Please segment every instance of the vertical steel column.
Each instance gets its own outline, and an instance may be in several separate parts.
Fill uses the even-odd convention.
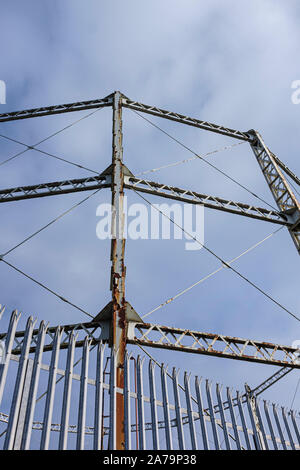
[[[113,127],[112,160],[112,225],[111,257],[112,263],[111,281],[112,299],[111,345],[116,355],[116,387],[124,389],[124,370],[126,339],[125,295],[125,278],[124,255],[125,245],[124,232],[124,222],[123,205],[124,195],[123,188],[124,184],[123,161],[122,138],[122,100],[120,92],[116,91],[113,96]],[[116,393],[116,450],[125,450],[124,411],[124,394]]]

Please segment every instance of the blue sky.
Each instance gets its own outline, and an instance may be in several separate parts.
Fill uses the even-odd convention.
[[[261,132],[267,144],[296,174],[300,172],[298,156],[300,107],[291,103],[291,82],[300,78],[299,63],[299,3],[295,1],[242,0],[214,1],[124,1],[28,0],[24,2],[14,0],[1,5],[1,52],[0,80],[5,80],[7,87],[7,104],[0,107],[0,112],[103,97],[115,90],[120,90],[130,98],[241,130],[256,129]],[[109,242],[96,239],[96,207],[102,202],[110,202],[110,193],[106,189],[10,255],[8,260],[95,315],[109,300]],[[162,324],[288,344],[300,338],[298,323],[231,272],[224,270],[147,319]],[[202,250],[196,252],[184,250],[184,241],[128,241],[126,249],[127,281],[127,298],[141,315],[218,267],[218,262]],[[288,233],[284,230],[236,263],[235,267],[299,316],[299,258]],[[108,166],[111,160],[111,109],[104,109],[43,144],[40,148],[100,171]],[[7,315],[14,308],[22,310],[24,319],[31,314],[52,324],[78,322],[85,319],[82,314],[61,302],[2,264],[0,268],[1,303],[7,305]],[[135,173],[189,157],[183,149],[130,111],[124,110],[124,162]],[[85,197],[88,193],[25,201],[1,205],[1,252],[5,251],[78,201]],[[275,230],[275,225],[218,212],[205,210],[205,239],[207,246],[226,259],[231,259]],[[249,194],[199,161],[152,174],[151,179],[234,200],[262,205]],[[1,188],[88,175],[84,171],[33,152],[28,153],[1,167]],[[188,355],[189,371],[241,389],[246,382],[254,386],[275,371],[273,367]],[[273,205],[272,198],[249,146],[243,145],[210,157],[212,162]],[[79,113],[1,124],[0,132],[29,144],[33,144],[80,117]],[[232,143],[231,139],[154,118],[150,118],[156,123],[197,152],[204,153]],[[266,398],[290,406],[299,374],[295,372],[266,392]],[[153,357],[185,369],[187,356],[153,350]],[[23,148],[2,139],[0,150],[1,162]],[[128,194],[129,201],[140,202],[136,195]],[[300,399],[298,395],[293,406],[300,408]]]

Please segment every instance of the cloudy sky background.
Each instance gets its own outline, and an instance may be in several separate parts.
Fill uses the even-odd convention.
[[[256,129],[261,132],[267,144],[296,174],[300,174],[299,156],[299,127],[300,107],[291,103],[291,82],[300,78],[299,63],[299,3],[295,1],[258,0],[246,1],[131,1],[28,0],[24,2],[15,0],[2,4],[0,34],[2,47],[0,77],[7,84],[7,104],[0,107],[1,112],[103,97],[118,89],[130,98],[241,130]],[[109,281],[109,242],[96,239],[96,207],[102,202],[110,202],[110,190],[104,190],[10,255],[6,259],[94,315],[110,300]],[[275,342],[288,345],[300,338],[299,323],[230,271],[224,270],[148,318],[150,322]],[[203,251],[184,251],[184,241],[128,241],[126,246],[127,298],[141,315],[220,266],[219,262]],[[299,258],[289,234],[284,229],[259,247],[239,260],[234,266],[299,317],[300,312],[299,291]],[[111,108],[101,110],[41,145],[42,149],[100,172],[111,163]],[[52,324],[87,321],[85,316],[2,264],[0,268],[1,303],[7,305],[7,313],[3,320],[1,330],[6,326],[10,312],[15,308],[23,312],[23,322],[31,314]],[[136,173],[192,156],[130,110],[124,110],[124,161],[132,172]],[[1,230],[0,251],[4,252],[87,195],[87,193],[1,204]],[[273,232],[279,226],[205,209],[205,244],[228,261]],[[273,373],[276,368],[240,362],[152,350],[153,357],[184,369],[188,367],[194,373],[242,390],[245,381],[254,386]],[[199,160],[149,175],[148,179],[261,206],[262,203]],[[0,167],[1,188],[86,176],[90,173],[31,151]],[[249,146],[244,144],[209,157],[210,161],[274,206],[273,200]],[[84,115],[86,112],[1,124],[0,133],[32,145]],[[149,118],[198,153],[203,153],[234,143],[232,139],[151,117]],[[300,374],[295,371],[264,394],[266,398],[290,406]],[[0,150],[1,162],[23,148],[2,138]],[[135,194],[128,194],[129,202],[142,202]],[[300,392],[293,405],[300,408]],[[164,201],[149,197],[152,202]]]

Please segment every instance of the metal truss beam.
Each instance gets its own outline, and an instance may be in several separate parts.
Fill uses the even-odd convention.
[[[18,187],[0,190],[0,203],[43,197],[48,196],[54,196],[60,194],[64,194],[98,189],[108,187],[110,187],[111,183],[106,183],[106,176],[94,176],[85,178],[68,180],[38,184],[29,186]]]
[[[205,130],[224,135],[241,140],[250,142],[252,138],[248,133],[228,128],[215,124],[205,121],[194,118],[170,111],[166,110],[153,106],[148,105],[135,101],[123,96],[122,103],[124,107],[140,112],[150,114],[158,117],[163,118]]]
[[[285,171],[286,174],[296,183],[300,186],[300,179],[279,159],[274,153],[270,151],[271,154],[274,159],[280,168]]]
[[[141,179],[135,178],[129,178],[125,183],[125,187],[133,190],[180,201],[182,202],[194,204],[201,204],[208,208],[215,209],[235,214],[270,222],[288,226],[293,226],[293,220],[289,221],[289,217],[285,215],[275,211],[225,199],[207,195],[184,189]]]
[[[241,203],[182,189],[137,178],[129,178],[128,182],[124,185],[125,188],[172,199],[194,204],[202,204],[206,207],[261,220],[292,227],[293,223],[289,221],[289,217],[278,212]],[[44,183],[34,185],[17,187],[0,190],[0,203],[64,194],[106,188],[112,186],[105,175],[100,175],[91,177],[76,179]]]
[[[0,122],[4,122],[38,117],[49,115],[53,115],[72,112],[104,107],[111,106],[112,104],[112,94],[104,98],[86,101],[83,101],[65,104],[30,109],[12,112],[4,113],[0,114]]]
[[[256,131],[248,131],[253,135],[255,140],[251,144],[251,146],[272,194],[280,211],[286,214],[289,214],[293,221],[293,226],[288,229],[295,244],[299,254],[300,254],[300,204],[292,190],[281,169],[282,167],[278,160],[266,146],[260,134]]]
[[[130,326],[127,343],[136,344],[143,346],[207,355],[245,361],[296,368],[300,369],[300,363],[297,349],[290,347],[271,343],[215,334],[201,332],[145,323],[140,323],[131,325]]]

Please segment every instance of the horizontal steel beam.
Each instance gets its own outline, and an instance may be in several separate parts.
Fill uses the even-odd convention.
[[[131,189],[140,192],[151,194],[176,200],[187,203],[196,204],[201,204],[208,208],[215,209],[239,215],[288,226],[293,226],[293,221],[289,222],[288,216],[272,210],[258,207],[213,196],[202,194],[192,191],[154,182],[136,178],[129,178],[125,184],[125,188]]]
[[[162,109],[154,106],[148,105],[135,101],[123,96],[122,105],[127,108],[140,112],[150,114],[158,117],[163,118],[205,130],[224,135],[241,140],[250,142],[252,140],[252,136],[248,135],[248,133],[228,128],[212,123],[187,116],[177,113]]]
[[[151,324],[138,323],[130,327],[128,335],[128,343],[157,348],[167,349],[177,351],[187,352],[226,358],[266,364],[291,367],[300,369],[299,351],[294,348],[271,343],[215,334],[201,332]]]
[[[112,102],[112,94],[102,99],[98,99],[71,103],[44,107],[35,108],[12,112],[4,113],[0,114],[0,122],[4,122],[38,117],[49,115],[59,114],[85,110],[104,107],[111,106]]]
[[[108,187],[111,185],[105,183],[106,177],[101,175],[84,178],[60,181],[55,182],[43,183],[35,185],[18,187],[0,190],[0,203],[29,199],[62,194],[92,190]]]

